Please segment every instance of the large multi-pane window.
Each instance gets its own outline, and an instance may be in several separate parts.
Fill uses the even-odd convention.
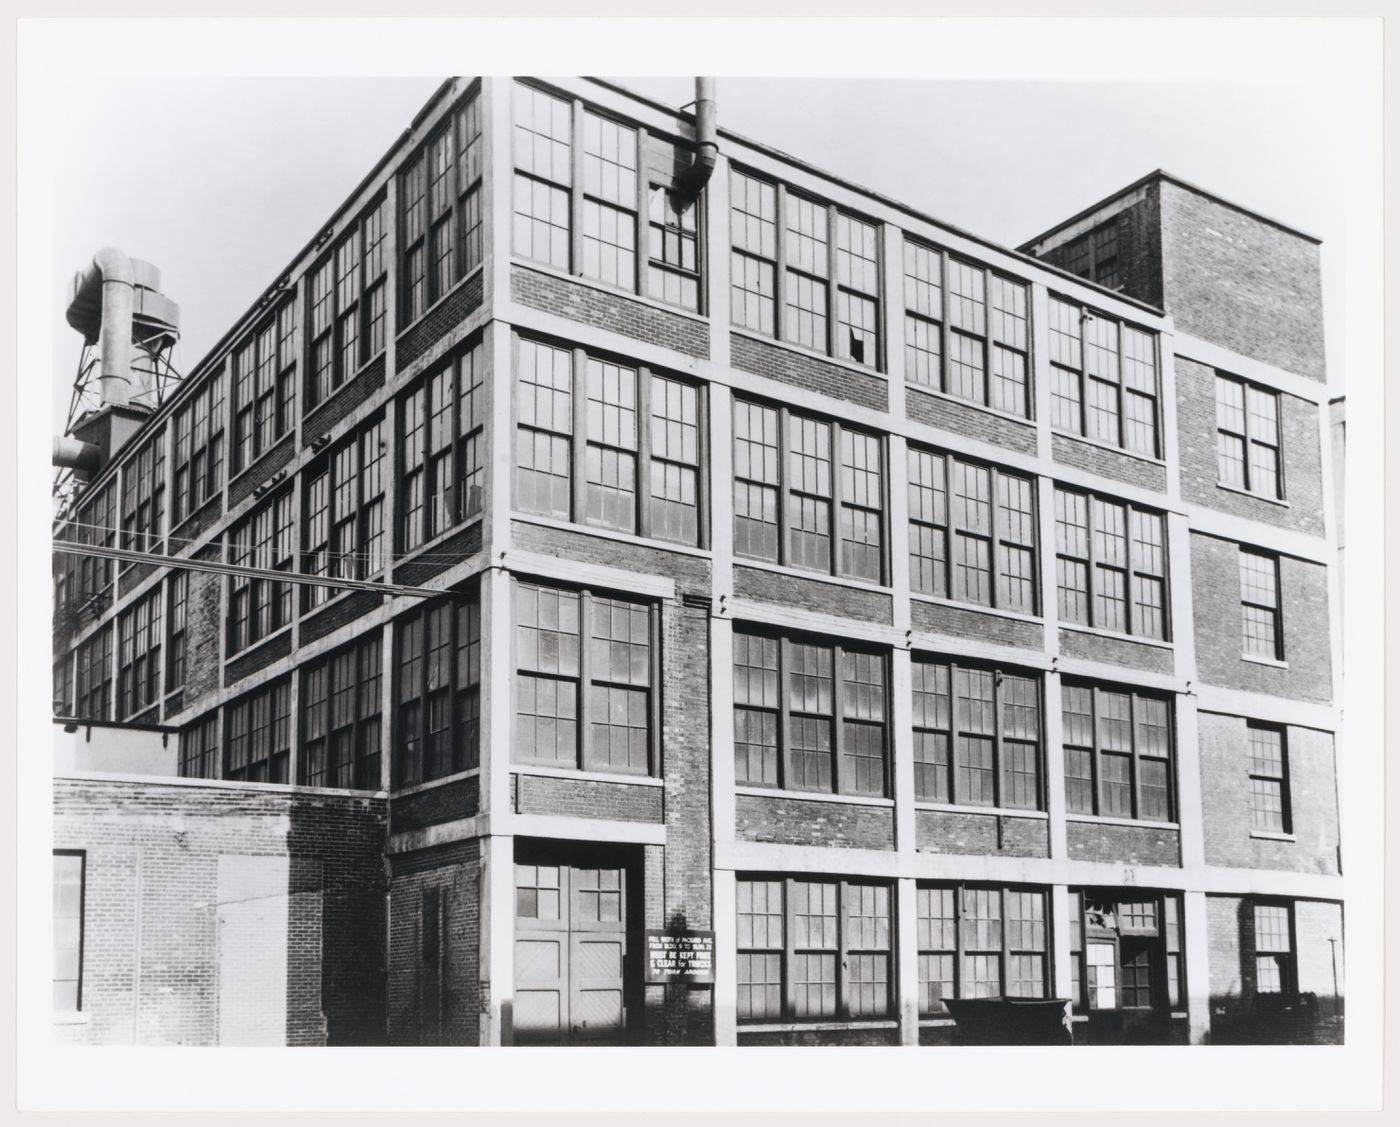
[[[120,615],[118,626],[118,678],[117,719],[128,719],[157,704],[160,696],[161,655],[163,635],[161,620],[161,590],[158,584],[150,593]]]
[[[1255,988],[1258,993],[1293,994],[1297,988],[1297,978],[1293,950],[1291,908],[1285,904],[1255,904],[1253,908],[1255,962]]]
[[[1283,658],[1283,643],[1280,625],[1280,606],[1277,556],[1241,548],[1239,554],[1239,567],[1241,602],[1242,643],[1244,656],[1278,660]]]
[[[1062,684],[1062,704],[1066,808],[1069,813],[1168,823],[1173,817],[1171,704],[1165,697],[1068,681]]]
[[[1052,426],[1153,458],[1159,456],[1156,335],[1052,295],[1049,300]]]
[[[922,386],[1023,417],[1029,417],[1031,405],[1028,371],[1029,339],[1028,286],[953,256],[947,252],[906,239],[904,244],[905,332],[905,379]]]
[[[233,354],[231,473],[235,474],[246,468],[294,427],[296,359],[296,302],[287,301],[261,324]]]
[[[883,513],[883,464],[880,438],[864,432],[781,408],[734,400],[734,541],[736,555],[879,583],[884,580]]]
[[[84,719],[101,720],[111,719],[113,674],[112,627],[108,624],[77,647],[75,662],[76,715]]]
[[[381,692],[382,662],[380,633],[376,631],[305,668],[301,674],[300,693],[301,728],[300,781],[303,785],[345,788],[378,789],[381,785]]]
[[[1070,943],[1073,1003],[1076,1010],[1179,1009],[1186,1004],[1180,901],[1178,894],[1136,890],[1071,890],[1070,894]]]
[[[1121,502],[1057,486],[1055,493],[1055,514],[1059,608],[1060,621],[1163,641],[1169,637],[1166,597],[1166,539],[1164,515]]]
[[[411,324],[482,263],[481,187],[483,150],[480,99],[475,93],[452,113],[407,164],[400,181],[400,206],[403,234],[401,298],[403,324]]]
[[[165,490],[165,440],[163,430],[144,445],[122,469],[122,548],[143,552],[159,552],[162,542]]]
[[[694,545],[700,542],[700,391],[692,385],[637,367],[523,338],[517,342],[517,392],[516,505],[520,510],[623,532]]]
[[[84,915],[85,851],[54,850],[52,855],[53,873],[53,1008],[55,1012],[78,1012],[82,1010]]]
[[[973,665],[918,658],[912,664],[915,797],[920,800],[951,804],[1041,809],[1040,762],[1041,733],[1039,680],[1032,676]]]
[[[187,664],[188,580],[188,572],[184,570],[173,570],[166,580],[167,620],[165,692],[170,693],[183,687],[186,679]]]
[[[389,222],[387,199],[381,197],[355,222],[330,254],[309,275],[309,356],[308,405],[315,407],[355,375],[359,368],[384,351],[387,326],[387,226]],[[294,355],[289,332],[279,345],[279,354]]]
[[[294,524],[291,492],[284,492],[233,528],[229,535],[229,563],[250,568],[290,572],[294,565]],[[236,653],[287,625],[292,618],[292,584],[248,575],[232,575],[230,579],[228,645],[229,653]]]
[[[1011,997],[1046,997],[1049,957],[1046,893],[1042,889],[919,883],[916,895],[920,1017],[938,1017],[947,1013],[943,1000],[954,998]]]
[[[655,771],[658,704],[656,626],[651,605],[596,591],[557,588],[521,581],[515,585],[515,762],[606,772],[644,774]]]
[[[700,246],[698,229],[700,210],[695,201],[660,186],[653,185],[649,188],[647,291],[649,297],[691,310],[700,308]]]
[[[179,775],[183,777],[211,779],[219,778],[219,714],[216,708],[181,731],[179,746]]]
[[[888,884],[844,880],[741,875],[736,883],[738,969],[737,1018],[742,1023],[832,1020],[872,1020],[886,1018],[894,1013],[893,987],[891,890]]]
[[[583,275],[622,288],[636,290],[637,281],[638,144],[636,130],[585,110],[582,115],[582,140],[581,271]]]
[[[411,786],[479,766],[480,668],[480,594],[475,586],[455,592],[448,600],[424,606],[397,620],[395,654],[398,747],[394,783],[396,787]]]
[[[224,423],[223,376],[222,371],[208,380],[174,416],[174,495],[172,521],[177,524],[187,518],[220,493],[222,486]]]
[[[1250,722],[1246,728],[1248,750],[1252,829],[1285,834],[1291,830],[1286,743],[1283,728]]]
[[[481,512],[484,502],[483,429],[484,421],[484,349],[479,342],[425,378],[418,387],[400,400],[399,420],[402,457],[399,481],[401,548],[407,552]]]
[[[731,168],[731,319],[735,325],[870,367],[880,366],[880,276],[879,231],[875,224],[839,210],[832,205],[791,192]]]
[[[1118,289],[1121,285],[1119,260],[1118,220],[1117,217],[1071,240],[1054,257],[1070,272],[1110,289]]]
[[[67,565],[71,578],[68,584],[74,609],[86,609],[98,614],[110,604],[114,573],[114,562],[110,556],[70,556]],[[117,488],[115,480],[111,480],[98,488],[90,499],[86,500],[79,509],[75,523],[75,539],[80,543],[103,548],[115,547],[118,543],[117,512]]]
[[[225,711],[224,779],[237,781],[288,783],[291,748],[290,678],[270,683],[226,706]]]
[[[532,87],[516,84],[513,89],[514,131],[514,214],[512,248],[514,253],[563,270],[570,269],[573,104]]]
[[[910,583],[913,591],[963,602],[1032,614],[1037,613],[1035,485],[1033,479],[945,454],[909,447],[908,456],[910,535]]]
[[[779,636],[736,630],[734,636],[734,701],[735,779],[741,785],[884,797],[889,793],[886,656],[873,650],[800,637]]]
[[[385,564],[384,516],[386,424],[382,417],[368,424],[339,446],[304,479],[305,522],[302,546],[302,569],[306,574],[362,580],[381,571]],[[335,593],[334,588],[307,584],[302,588],[305,610],[321,605]]]
[[[1218,372],[1215,381],[1218,480],[1222,484],[1277,500],[1283,497],[1278,393]]]

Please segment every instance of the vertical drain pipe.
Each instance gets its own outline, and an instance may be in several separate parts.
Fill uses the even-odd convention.
[[[134,274],[131,262],[125,253],[113,246],[101,249],[93,259],[101,278],[101,379],[103,404],[126,405],[130,398],[133,311],[134,305]]]
[[[717,162],[718,150],[715,92],[715,80],[711,77],[696,77],[695,82],[695,155],[692,163],[677,176],[677,187],[680,192],[692,197],[698,194],[708,181]]]

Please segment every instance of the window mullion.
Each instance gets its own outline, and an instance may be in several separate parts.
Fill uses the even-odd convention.
[[[826,290],[825,300],[827,336],[825,350],[828,355],[834,357],[838,356],[837,341],[838,337],[837,312],[839,304],[836,292],[839,285],[836,263],[838,252],[836,247],[838,226],[837,219],[837,210],[834,204],[828,204],[826,210],[826,235],[827,257]]]
[[[947,394],[948,388],[948,370],[950,362],[949,356],[951,349],[949,278],[948,273],[948,254],[940,249],[936,254],[939,265],[941,311],[941,323],[939,327],[940,340],[940,360],[938,378],[938,390]]]
[[[788,674],[792,659],[790,640],[786,636],[779,638],[779,657],[778,680],[779,704],[779,730],[780,752],[779,758],[780,776],[778,783],[780,788],[786,788],[792,775],[791,764],[792,745],[791,696]]]
[[[1131,816],[1135,819],[1141,819],[1143,807],[1141,791],[1142,785],[1142,776],[1140,759],[1141,751],[1136,737],[1137,729],[1136,721],[1139,701],[1136,693],[1128,693],[1129,710],[1128,727],[1128,735],[1131,749],[1130,762],[1132,775],[1131,780],[1132,812]]]
[[[850,1000],[848,993],[850,986],[850,976],[848,966],[851,933],[850,916],[850,906],[851,887],[846,880],[837,881],[838,901],[838,941],[835,961],[837,1017],[843,1020],[850,1020]]]
[[[636,188],[633,221],[634,233],[633,292],[643,296],[648,296],[647,280],[650,260],[649,195],[650,185],[646,159],[648,134],[645,127],[639,126],[636,130],[636,168],[634,177]]]
[[[946,565],[948,584],[948,597],[953,601],[966,602],[966,588],[963,571],[957,565],[956,558],[959,545],[960,527],[956,518],[957,506],[955,493],[958,477],[955,467],[959,464],[951,454],[945,456],[945,498],[947,525]]]
[[[591,734],[591,705],[592,669],[590,637],[592,614],[592,595],[586,590],[579,593],[579,614],[578,618],[579,650],[577,714],[579,718],[576,742],[575,762],[583,770],[591,770],[593,752]]]
[[[573,368],[570,381],[572,434],[570,441],[571,462],[570,471],[570,503],[571,521],[576,524],[585,524],[587,497],[587,420],[588,400],[587,389],[588,367],[588,356],[583,348],[574,348],[572,364]]]
[[[660,660],[663,604],[653,603],[647,607],[648,621],[648,635],[650,643],[649,663],[650,683],[648,687],[648,705],[649,728],[647,735],[647,758],[650,775],[657,778],[661,777],[662,765],[660,761],[661,747],[660,739],[662,716],[660,688],[662,669]]]
[[[989,605],[994,608],[1000,608],[1003,602],[1001,594],[1002,583],[1000,546],[1001,526],[999,496],[1000,471],[989,467],[988,477],[989,493],[988,501],[989,509],[989,530],[990,536],[988,566],[990,580]],[[986,380],[990,384],[990,373]]]
[[[1086,542],[1088,570],[1086,589],[1086,615],[1090,626],[1100,626],[1096,609],[1096,596],[1101,587],[1096,536],[1097,528],[1095,498],[1092,494],[1082,494],[1085,498],[1085,525],[1087,532]]]
[[[992,275],[990,270],[984,267],[980,270],[984,281],[983,292],[984,326],[982,344],[984,356],[983,379],[983,405],[990,406],[992,402],[992,392],[994,357],[994,344],[992,290]]]
[[[777,563],[790,566],[789,537],[789,490],[792,483],[788,458],[791,447],[791,435],[792,419],[787,407],[779,408],[777,473],[778,477],[777,500],[777,522],[778,528]]]
[[[999,670],[993,672],[993,717],[994,759],[993,782],[994,806],[1001,808],[1005,797],[1003,781],[1003,772],[1006,768],[1004,755],[1003,708],[1004,691],[1002,674]]]
[[[1135,635],[1139,632],[1134,621],[1136,606],[1136,601],[1134,596],[1135,556],[1133,549],[1133,518],[1137,511],[1132,504],[1124,503],[1125,528],[1124,547],[1125,571],[1124,579],[1125,633]],[[1163,612],[1165,618],[1167,609],[1164,605]]]
[[[843,723],[845,694],[843,672],[843,649],[838,643],[832,647],[832,737],[831,742],[833,757],[832,772],[833,792],[838,794],[845,793],[843,773],[844,724]]]
[[[1103,780],[1100,761],[1100,744],[1099,719],[1101,711],[1100,700],[1101,690],[1094,686],[1091,690],[1091,708],[1090,725],[1092,748],[1091,764],[1094,799],[1093,814],[1101,816],[1104,806],[1101,790]]]
[[[796,986],[794,973],[796,956],[795,939],[795,929],[792,910],[795,881],[789,877],[782,880],[783,896],[782,910],[784,926],[783,930],[784,946],[783,969],[784,1015],[788,1019],[796,1015]]]
[[[830,563],[830,575],[839,576],[844,574],[842,556],[843,547],[842,528],[844,475],[845,471],[842,450],[842,428],[839,423],[828,424],[830,458],[829,499],[829,533],[831,540]]]
[[[634,476],[635,486],[634,504],[636,515],[635,526],[640,537],[652,536],[650,499],[652,474],[652,402],[653,380],[650,368],[639,364],[636,374],[637,385],[634,400],[637,406],[635,455],[636,465]]]
[[[957,681],[958,665],[950,662],[948,666],[949,711],[948,784],[949,802],[954,805],[958,804],[959,797],[957,781],[958,774],[957,767],[959,731],[958,716]]]
[[[1115,321],[1117,346],[1117,373],[1118,382],[1117,443],[1120,449],[1126,449],[1126,427],[1127,391],[1124,378],[1124,342],[1127,327],[1121,321]]]

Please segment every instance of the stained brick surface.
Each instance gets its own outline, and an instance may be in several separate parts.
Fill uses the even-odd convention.
[[[735,596],[825,614],[833,614],[865,622],[889,624],[892,620],[892,596],[873,591],[736,565],[733,570]]]
[[[480,811],[480,780],[476,775],[403,796],[391,796],[389,804],[390,832],[398,833],[470,817]]]
[[[396,343],[396,366],[402,371],[428,352],[436,342],[479,307],[482,300],[484,271],[479,271],[459,285],[425,315],[403,332]]]
[[[258,487],[287,466],[293,459],[296,453],[294,434],[290,429],[279,441],[244,470],[232,478],[229,487],[229,504],[231,509],[236,507]]]
[[[576,779],[547,776],[521,775],[516,783],[516,809],[521,814],[561,815],[584,818],[647,822],[661,822],[663,818],[663,796],[658,788],[600,781],[583,778]]]
[[[382,353],[321,403],[306,414],[302,425],[302,441],[307,447],[327,433],[338,423],[346,418],[384,386],[386,361]]]
[[[1038,448],[1034,424],[1014,420],[957,400],[923,393],[913,384],[906,389],[906,412],[909,419],[1024,454],[1034,454]]]
[[[1072,821],[1066,823],[1068,855],[1072,860],[1162,866],[1178,866],[1180,862],[1179,831],[1171,827],[1123,825]]]
[[[763,796],[738,795],[736,799],[736,836],[741,840],[846,848],[889,850],[894,848],[894,821],[892,808]]]
[[[916,840],[918,850],[923,852],[970,855],[994,855],[1024,857],[1048,857],[1048,820],[990,814],[920,810],[916,812]]]
[[[1173,671],[1175,658],[1172,650],[1135,641],[1127,637],[1120,638],[1070,629],[1060,629],[1059,636],[1061,653],[1065,655],[1140,670],[1168,674]]]
[[[736,333],[731,339],[731,359],[734,367],[804,390],[815,392],[877,410],[888,410],[888,385],[882,378],[838,365],[773,344],[768,344]]]
[[[1109,479],[1164,493],[1167,487],[1167,473],[1164,465],[1148,461],[1082,440],[1074,436],[1056,433],[1052,437],[1052,448],[1054,461]]]
[[[914,631],[956,636],[1039,651],[1043,645],[1043,627],[1040,623],[985,613],[975,608],[920,601],[913,601],[911,609],[911,620]]]

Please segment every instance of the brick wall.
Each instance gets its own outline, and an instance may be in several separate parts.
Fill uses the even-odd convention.
[[[631,338],[671,349],[689,356],[704,359],[709,357],[709,328],[706,322],[662,310],[620,294],[604,292],[594,287],[519,266],[512,266],[511,295],[513,300],[523,305],[618,333]]]
[[[482,520],[476,519],[472,524],[438,541],[434,542],[406,560],[395,564],[393,574],[394,582],[409,585],[418,585],[460,563],[481,550],[482,538]]]
[[[240,984],[259,1004],[242,1015],[253,1028],[284,1030],[286,1044],[369,1044],[383,1041],[383,946],[381,858],[385,803],[369,798],[179,785],[56,778],[54,782],[54,847],[87,851],[83,984],[85,1025],[56,1025],[59,1038],[101,1044],[215,1044],[219,1039],[220,918],[230,927],[237,907],[221,903],[221,892],[235,887],[228,875],[280,860],[282,880],[257,917],[239,924],[244,943],[279,944],[283,963],[241,969]]]
[[[200,507],[185,517],[183,521],[172,529],[170,535],[172,541],[187,543],[198,539],[204,532],[215,524],[223,514],[223,493],[219,491]]]
[[[433,346],[455,326],[464,320],[482,304],[484,270],[478,270],[453,290],[416,322],[401,333],[396,341],[396,367],[401,372],[430,351]]]
[[[1043,647],[1044,627],[1039,623],[984,613],[972,607],[955,607],[940,603],[925,602],[917,599],[911,602],[912,627],[915,631],[956,636],[1040,651]]]
[[[1146,185],[1141,199],[1123,208],[1112,219],[1116,227],[1118,263],[1122,292],[1160,308],[1162,304],[1162,289],[1160,227],[1160,192],[1158,183]],[[1062,268],[1067,268],[1069,241],[1039,256],[1044,260]]]
[[[1326,567],[1287,556],[1279,560],[1279,588],[1285,668],[1243,660],[1239,570],[1239,544],[1198,534],[1191,537],[1192,582],[1198,671],[1202,680],[1210,684],[1304,701],[1329,702],[1332,698],[1330,636]]]
[[[292,631],[288,628],[281,633],[257,645],[252,649],[228,661],[225,668],[225,684],[231,687],[252,674],[290,655],[292,648]],[[195,664],[198,659],[193,657],[191,665]]]
[[[1179,832],[1176,828],[1151,825],[1122,825],[1077,821],[1071,818],[1066,824],[1068,854],[1071,860],[1161,866],[1176,866],[1180,865]]]
[[[580,777],[576,779],[551,776],[525,775],[515,775],[515,809],[519,813],[658,823],[664,821],[664,803],[662,791],[653,786],[606,782]]]
[[[892,597],[878,592],[737,565],[733,568],[735,596],[825,614],[833,614],[864,622],[888,624],[892,622]]]
[[[1215,369],[1179,356],[1176,362],[1180,486],[1183,498],[1222,512],[1317,536],[1324,536],[1323,507],[1327,503],[1322,484],[1319,427],[1319,407],[1297,397],[1281,393],[1278,398],[1284,487],[1288,503],[1287,507],[1219,486],[1216,448]]]
[[[918,810],[915,817],[917,849],[922,852],[967,855],[994,855],[1024,857],[1048,857],[1048,820],[1004,815]]]
[[[1172,650],[1135,641],[1125,637],[1121,638],[1063,628],[1059,632],[1059,644],[1062,655],[1170,675],[1174,668],[1174,654]]]
[[[736,333],[731,339],[731,362],[735,368],[772,379],[803,390],[815,392],[877,410],[888,410],[888,383],[878,376],[836,364],[774,344],[770,344]]]
[[[779,797],[737,795],[736,800],[736,839],[741,840],[833,847],[890,850],[894,848],[894,821],[892,808],[887,806],[870,806]]]
[[[511,521],[512,541],[520,550],[675,579],[678,591],[709,595],[711,567],[709,559],[669,551],[664,548],[616,541],[592,535],[586,532],[542,526],[520,521]]]
[[[480,811],[480,785],[478,776],[473,775],[462,779],[432,787],[407,796],[391,796],[389,803],[389,832],[398,833],[470,817]]]
[[[1252,812],[1246,720],[1207,712],[1199,715],[1199,747],[1202,783],[1205,858],[1208,864],[1334,874],[1339,872],[1340,837],[1333,740],[1329,733],[1298,727],[1286,728],[1287,786],[1294,842],[1251,837]]]
[[[289,464],[295,455],[294,432],[289,431],[279,441],[245,469],[232,478],[229,485],[229,507],[233,510],[258,487]]]
[[[1164,182],[1161,187],[1165,299],[1177,329],[1312,379],[1325,379],[1319,247],[1310,241],[1174,183]]]
[[[322,436],[330,432],[335,425],[352,414],[355,409],[372,397],[375,392],[384,386],[386,365],[385,355],[381,353],[346,383],[336,390],[324,401],[305,415],[302,426],[303,446],[309,446]]]
[[[299,644],[305,646],[330,634],[381,606],[385,596],[370,592],[353,592],[333,599],[327,606],[304,618],[299,626]]]
[[[1146,489],[1164,493],[1167,487],[1166,467],[1162,464],[1148,461],[1082,440],[1070,435],[1056,433],[1052,435],[1053,461],[1104,477]]]
[[[183,694],[183,704],[186,709],[198,708],[205,699],[221,687],[222,671],[218,660],[194,660],[195,655],[219,655],[224,624],[223,607],[224,576],[209,572],[189,571],[187,580],[186,661],[186,679]],[[218,559],[219,551],[217,543],[199,554],[202,559]]]
[[[917,385],[909,384],[906,397],[906,411],[909,419],[1025,454],[1034,455],[1037,449],[1037,439],[1034,424],[1015,420],[954,399],[922,393]]]
[[[388,1040],[393,1045],[474,1045],[479,1043],[481,998],[480,968],[481,882],[479,842],[471,840],[390,858],[388,989]],[[424,958],[424,898],[429,889],[437,892],[442,917],[437,960]]]

